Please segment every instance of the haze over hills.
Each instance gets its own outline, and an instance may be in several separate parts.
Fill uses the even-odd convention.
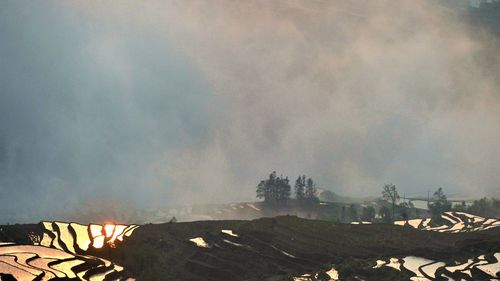
[[[339,0],[189,0],[29,1],[0,1],[0,281],[80,280],[169,281],[369,281],[500,280],[500,0],[343,1]]]
[[[53,1],[46,4],[16,1],[0,4],[0,34],[4,39],[0,50],[0,221],[14,223],[53,218],[98,202],[110,214],[119,203],[138,210],[159,209],[170,206],[254,201],[254,187],[270,170],[278,169],[294,178],[302,173],[313,175],[320,186],[347,197],[378,196],[380,187],[387,182],[394,182],[402,193],[425,192],[442,187],[450,194],[479,197],[498,195],[499,141],[499,68],[497,26],[498,1],[414,1],[402,3],[392,1],[362,2],[340,1],[286,1],[234,3],[223,1],[208,4],[202,1],[187,3],[155,1],[146,4],[129,1],[98,3]]]

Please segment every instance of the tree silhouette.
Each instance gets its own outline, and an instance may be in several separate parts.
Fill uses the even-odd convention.
[[[305,193],[305,198],[308,203],[315,203],[319,202],[319,200],[317,196],[317,189],[315,184],[312,179],[313,178],[308,178],[306,182]]]
[[[451,208],[451,202],[448,201],[446,196],[443,191],[440,187],[433,195],[433,200],[429,205],[429,210],[432,216],[432,218],[438,221],[441,220],[441,215],[442,213],[450,210]]]
[[[390,202],[392,206],[392,213],[391,218],[394,219],[394,216],[396,204],[400,197],[396,189],[396,186],[393,184],[385,184],[383,187],[382,195],[384,200]]]
[[[306,187],[305,179],[305,175],[298,177],[295,183],[295,195],[296,199],[301,200],[303,200],[305,197],[305,185]]]
[[[257,185],[256,196],[261,199],[263,198],[265,203],[269,205],[279,205],[286,202],[289,198],[291,189],[288,177],[278,177],[275,171],[273,171],[266,180],[263,180]]]
[[[257,189],[256,193],[257,193],[256,197],[260,199],[264,198],[264,201],[267,201],[269,198],[269,193],[267,189],[266,182],[267,181],[263,180],[257,185]]]
[[[283,176],[277,178],[276,187],[276,203],[283,203],[287,201],[290,197],[291,193],[291,186],[289,185],[289,181],[288,177],[283,178]]]

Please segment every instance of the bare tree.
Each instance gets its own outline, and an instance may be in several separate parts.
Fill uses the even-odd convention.
[[[396,204],[400,197],[396,189],[396,187],[395,185],[391,183],[392,184],[385,184],[383,187],[382,196],[384,200],[390,202],[392,206],[392,218],[393,220],[394,216]]]

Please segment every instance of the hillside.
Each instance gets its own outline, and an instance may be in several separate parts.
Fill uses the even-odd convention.
[[[0,251],[16,251],[30,247],[27,251],[35,260],[48,255],[46,246],[62,257],[57,262],[68,277],[73,276],[88,280],[109,280],[133,278],[151,281],[160,280],[330,280],[349,280],[409,280],[412,276],[427,280],[439,280],[445,276],[460,280],[480,280],[500,277],[500,234],[499,221],[495,219],[486,219],[475,216],[468,217],[463,214],[449,213],[447,217],[464,218],[460,221],[445,221],[441,226],[436,222],[426,220],[425,225],[433,226],[421,230],[413,228],[417,225],[411,221],[402,226],[391,224],[368,224],[364,225],[336,224],[327,221],[303,219],[293,216],[285,216],[252,220],[205,221],[124,226],[109,226],[68,224],[59,222],[46,222],[35,225],[13,225],[0,227]],[[2,280],[12,280],[6,268],[0,267],[0,272],[5,274]],[[439,229],[458,229],[453,232],[439,232]],[[28,263],[25,267],[34,270],[38,267]],[[480,229],[476,228],[481,222],[488,225]],[[15,244],[33,244],[41,246],[20,246]],[[77,263],[68,265],[69,260]],[[424,223],[419,222],[418,226],[423,227]],[[466,226],[460,229],[454,225]],[[62,273],[51,271],[47,274]],[[85,230],[76,233],[76,229]]]

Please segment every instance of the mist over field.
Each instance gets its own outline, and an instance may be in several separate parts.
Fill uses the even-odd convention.
[[[87,208],[153,208],[174,205],[255,200],[255,185],[274,170],[294,178],[304,173],[315,178],[319,187],[350,196],[379,196],[382,184],[392,182],[405,194],[424,194],[441,186],[449,194],[463,196],[500,196],[500,39],[496,32],[468,18],[471,7],[447,1],[192,1],[90,1],[0,2],[0,183],[0,222],[38,221]]]

